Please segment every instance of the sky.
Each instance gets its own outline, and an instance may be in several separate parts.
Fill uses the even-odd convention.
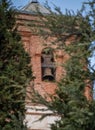
[[[49,4],[49,5],[53,7],[53,5],[57,5],[55,6],[60,7],[63,12],[66,10],[64,9],[67,9],[77,11],[77,9],[80,9],[83,1],[86,1],[84,0],[47,0]],[[33,0],[12,0],[13,5],[17,8],[20,8],[24,6]],[[43,5],[45,4],[46,0],[39,0],[37,1]]]

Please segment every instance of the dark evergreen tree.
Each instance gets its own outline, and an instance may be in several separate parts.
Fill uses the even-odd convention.
[[[55,96],[50,95],[51,101],[47,101],[43,98],[41,96],[37,91],[35,95],[34,95],[36,98],[35,102],[38,102],[45,105],[56,114],[59,116],[59,120],[50,126],[52,130],[94,130],[95,128],[95,102],[92,98],[91,96],[93,93],[93,82],[95,78],[95,72],[93,68],[91,67],[89,58],[92,56],[94,48],[91,45],[92,42],[95,41],[95,4],[94,0],[93,1],[85,3],[91,6],[90,10],[86,15],[85,12],[84,4],[81,10],[76,13],[68,11],[67,10],[65,15],[57,8],[56,7],[56,12],[49,11],[51,12],[49,15],[45,16],[41,13],[41,17],[45,17],[42,20],[43,26],[40,33],[42,37],[47,38],[50,36],[56,37],[56,40],[51,44],[57,44],[58,48],[56,49],[62,49],[69,57],[67,61],[63,65],[63,69],[65,69],[66,73],[62,78],[58,84],[58,87],[55,92]],[[68,45],[66,44],[66,40],[70,39],[70,37],[74,37],[75,40],[71,41],[72,42]],[[87,86],[89,88],[88,98],[85,94]]]
[[[27,52],[25,52],[23,45],[20,40],[22,40],[21,39],[17,31],[16,21],[15,16],[17,15],[16,12],[16,11],[12,5],[10,0],[0,0],[0,130],[24,130],[23,122],[25,111],[25,99],[26,87],[29,83],[32,78],[31,67],[29,66],[30,62],[30,58]]]

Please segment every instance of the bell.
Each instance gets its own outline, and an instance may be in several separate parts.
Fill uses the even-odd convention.
[[[54,80],[54,75],[52,73],[52,69],[50,68],[46,68],[45,67],[44,72],[42,79],[45,80],[51,81]]]

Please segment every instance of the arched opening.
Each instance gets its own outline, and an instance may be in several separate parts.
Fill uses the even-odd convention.
[[[41,63],[42,77],[42,81],[54,81],[55,79],[55,69],[56,71],[55,65],[54,56],[53,49],[51,48],[47,48],[43,49],[43,50],[41,54]]]

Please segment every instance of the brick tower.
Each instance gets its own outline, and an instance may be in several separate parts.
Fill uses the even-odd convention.
[[[58,119],[58,117],[51,112],[46,110],[46,107],[38,104],[35,105],[31,103],[31,91],[33,87],[39,92],[43,95],[46,93],[50,94],[54,94],[54,91],[57,86],[56,85],[55,81],[58,81],[60,78],[62,76],[60,75],[65,73],[60,65],[68,59],[68,55],[63,55],[63,52],[56,50],[54,45],[51,45],[51,42],[55,39],[50,37],[46,40],[45,40],[34,32],[32,32],[30,27],[26,25],[27,21],[29,23],[34,22],[36,21],[38,16],[37,13],[39,11],[45,15],[47,15],[50,13],[48,9],[41,5],[40,4],[37,0],[34,0],[20,10],[17,17],[18,30],[21,36],[25,49],[29,54],[31,58],[31,62],[33,73],[33,75],[35,78],[27,89],[26,106],[26,118],[27,126],[29,129],[30,130],[50,130],[50,124],[54,122],[54,121]],[[41,121],[39,121],[39,118],[46,113],[50,115],[48,116]],[[66,41],[68,45],[71,41],[72,41],[74,37],[71,37]],[[44,46],[45,43],[48,46]]]
[[[27,126],[29,129],[30,130],[50,130],[50,123],[53,123],[58,117],[54,115],[51,111],[47,111],[45,106],[39,105],[40,104],[35,105],[31,103],[31,91],[33,87],[43,95],[46,93],[51,94],[53,94],[56,87],[56,85],[55,80],[59,81],[62,72],[62,68],[60,65],[63,61],[63,56],[61,51],[55,51],[54,46],[50,46],[50,42],[51,43],[53,39],[52,38],[48,38],[48,40],[46,41],[42,38],[30,30],[32,29],[26,25],[27,21],[28,23],[37,20],[37,12],[39,11],[44,14],[46,15],[50,13],[44,6],[40,5],[40,3],[36,0],[34,0],[20,10],[17,17],[18,30],[21,36],[25,49],[29,54],[31,58],[31,62],[33,74],[34,78],[35,76],[34,82],[32,81],[31,85],[28,87],[27,88],[26,107],[26,118]],[[48,116],[41,121],[36,121],[44,114],[48,113],[50,116]],[[45,43],[47,46],[42,45]],[[58,63],[58,65],[55,64]]]

